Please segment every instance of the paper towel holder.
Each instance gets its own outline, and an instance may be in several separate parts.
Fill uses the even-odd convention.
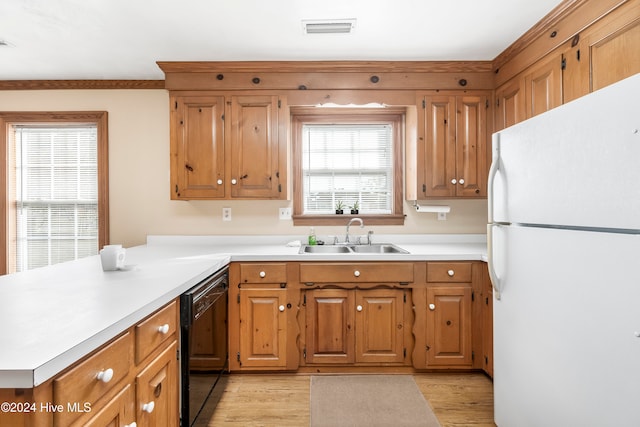
[[[416,202],[418,201],[414,201],[413,207],[415,208],[416,212],[437,213],[449,213],[451,209],[450,206],[446,205],[421,205]]]

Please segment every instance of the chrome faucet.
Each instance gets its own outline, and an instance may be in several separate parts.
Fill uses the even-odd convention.
[[[364,223],[362,219],[357,217],[350,219],[346,227],[346,231],[345,244],[351,243],[349,241],[349,229],[352,223],[357,222],[361,223],[360,224],[360,228],[362,228],[364,227]]]

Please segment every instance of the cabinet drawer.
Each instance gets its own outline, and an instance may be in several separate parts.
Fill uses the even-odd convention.
[[[268,264],[240,264],[240,279],[241,283],[287,283],[286,267],[286,263],[270,263]]]
[[[427,268],[427,282],[450,282],[454,283],[465,282],[471,282],[472,278],[472,263],[466,262],[446,262],[444,263],[428,263]]]
[[[80,405],[89,404],[93,407],[95,402],[107,393],[123,379],[127,376],[132,365],[132,358],[133,338],[131,333],[127,332],[69,371],[53,381],[53,398],[55,403],[63,405],[65,410],[54,414],[56,425],[68,425],[76,418],[82,414],[81,412],[68,410],[67,405],[80,401]]]
[[[177,330],[178,314],[178,302],[173,302],[150,316],[135,327],[135,354],[136,364],[138,364],[143,360],[163,343],[173,336]]]
[[[408,283],[414,281],[414,272],[413,263],[309,263],[300,265],[300,283],[342,283],[367,282]]]

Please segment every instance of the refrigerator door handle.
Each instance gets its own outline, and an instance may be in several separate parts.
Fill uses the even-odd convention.
[[[492,137],[492,157],[493,159],[489,171],[487,184],[488,208],[488,220],[489,224],[494,223],[494,207],[493,203],[494,199],[494,186],[495,178],[500,169],[500,133],[494,133]]]
[[[496,273],[494,263],[493,240],[493,228],[501,226],[498,224],[488,224],[487,231],[487,238],[488,246],[487,250],[488,262],[488,271],[489,275],[493,288],[493,290],[496,300],[501,300],[501,288],[500,279]]]

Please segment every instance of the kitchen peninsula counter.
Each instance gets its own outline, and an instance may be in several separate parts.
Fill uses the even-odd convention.
[[[99,255],[52,266],[0,277],[0,388],[33,388],[53,377],[195,285],[214,272],[234,261],[400,261],[467,260],[486,261],[486,239],[484,235],[387,235],[375,236],[375,242],[395,244],[410,252],[409,254],[299,254],[295,236],[149,236],[147,244],[127,249],[126,270],[102,272]]]

